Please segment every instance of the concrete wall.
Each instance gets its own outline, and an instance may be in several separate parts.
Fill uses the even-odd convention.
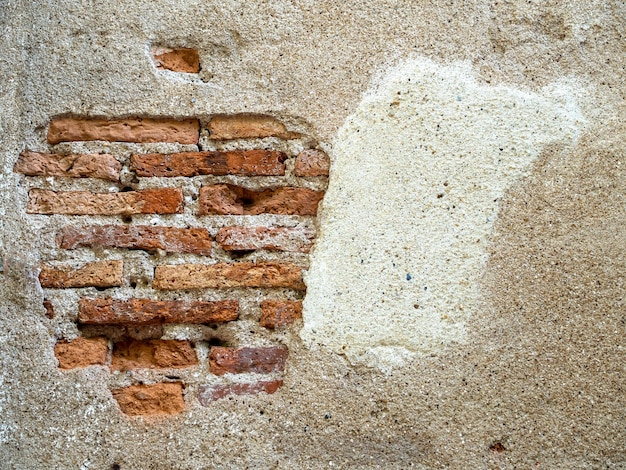
[[[620,468],[626,465],[624,366],[626,241],[625,8],[621,2],[213,2],[160,0],[149,2],[3,2],[0,96],[2,258],[0,340],[4,368],[0,374],[0,453],[6,468],[440,468]],[[40,287],[41,262],[84,262],[120,256],[140,259],[122,250],[69,252],[56,246],[55,235],[68,224],[123,222],[118,215],[102,219],[26,214],[30,189],[120,191],[125,185],[55,177],[28,177],[13,170],[20,152],[111,153],[125,163],[132,153],[196,150],[168,144],[48,143],[49,122],[56,116],[199,118],[205,128],[214,115],[257,112],[275,118],[304,138],[290,144],[280,139],[237,141],[238,148],[275,148],[291,155],[286,182],[301,181],[290,174],[296,154],[307,147],[324,150],[332,160],[328,188],[316,219],[285,215],[195,219],[190,212],[158,219],[171,227],[190,224],[215,231],[223,224],[287,224],[318,229],[310,256],[284,255],[307,267],[303,318],[284,330],[267,331],[258,325],[259,301],[278,297],[277,290],[182,290],[184,300],[240,298],[245,308],[238,324],[220,331],[235,346],[280,346],[290,351],[276,393],[236,395],[202,404],[198,395],[201,385],[221,383],[204,363],[212,346],[208,330],[179,327],[164,330],[163,338],[198,342],[200,367],[182,375],[186,387],[182,411],[166,416],[130,416],[122,412],[110,389],[166,379],[173,371],[127,371],[113,375],[105,364],[63,371],[55,354],[55,344],[87,334],[76,322],[79,297],[110,295],[90,287],[69,293]],[[202,69],[195,75],[157,69],[150,52],[154,46],[197,48]],[[224,177],[222,181],[259,187],[283,181]],[[244,255],[248,261],[274,260],[273,254],[263,250]],[[128,279],[115,295],[126,298],[136,295]],[[300,186],[325,190],[325,181],[303,179]],[[47,318],[43,298],[53,298],[55,318]],[[189,184],[187,196],[202,183],[219,181],[206,178]],[[203,261],[247,261],[218,255]],[[301,301],[302,295],[289,291],[285,298]],[[159,263],[190,261],[164,257]],[[204,133],[204,147],[210,149],[210,134]]]

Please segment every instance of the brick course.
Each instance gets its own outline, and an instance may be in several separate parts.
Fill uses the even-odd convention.
[[[122,215],[145,214],[168,214],[179,213],[183,211],[183,197],[181,189],[168,188],[109,193],[94,193],[86,191],[61,191],[57,192],[49,190],[35,189],[30,190],[26,213],[51,215],[54,214],[77,215]]]
[[[115,343],[113,349],[111,365],[111,370],[128,370],[144,368],[182,368],[194,366],[198,364],[198,360],[195,352],[189,341],[165,340],[128,340]]]
[[[79,312],[78,321],[83,324],[133,326],[152,325],[166,323],[210,324],[237,320],[239,307],[237,300],[209,301],[191,301],[177,300],[161,301],[146,299],[133,299],[125,300],[90,298],[82,298],[79,303]]]
[[[216,241],[225,251],[245,251],[261,249],[277,251],[298,252],[302,252],[307,253],[312,246],[315,233],[313,229],[280,227],[227,227],[220,229],[216,237]]]
[[[250,287],[269,288],[280,287],[298,290],[304,290],[305,286],[302,279],[302,268],[289,263],[281,263],[269,262],[261,263],[242,262],[238,263],[220,263],[209,265],[190,264],[167,266],[157,266],[154,274],[153,288],[161,290],[214,288],[219,289],[238,287]]]
[[[158,383],[150,385],[142,384],[112,390],[112,395],[117,402],[122,412],[131,416],[150,415],[154,416],[163,415],[169,415],[178,414],[184,410],[183,385],[181,382],[172,382],[170,383]]]
[[[152,52],[156,67],[157,68],[176,72],[193,73],[198,73],[200,70],[200,65],[199,54],[197,50],[189,48],[176,48],[172,49],[166,48],[154,48]]]
[[[15,172],[24,174],[28,176],[53,176],[77,178],[85,178],[89,177],[115,181],[119,181],[122,164],[117,161],[114,156],[107,154],[77,154],[63,155],[47,153],[41,153],[29,151],[23,151],[20,155],[14,167]]]
[[[80,247],[88,247],[101,246],[151,251],[159,249],[169,253],[191,253],[210,256],[212,247],[212,238],[207,229],[199,228],[192,228],[186,229],[169,227],[139,226],[105,225],[103,226],[90,226],[81,228],[67,227],[61,230],[57,236],[57,245],[64,249],[74,249]]]
[[[102,337],[94,338],[84,338],[80,337],[70,341],[63,341],[57,342],[54,349],[55,355],[59,363],[59,368],[64,369],[68,369],[81,368],[93,365],[105,365],[108,357],[108,340]]]
[[[206,385],[200,386],[198,396],[199,402],[204,406],[209,406],[213,401],[221,399],[231,395],[244,395],[257,394],[263,392],[270,394],[275,393],[283,384],[283,380],[273,380],[271,381],[260,381],[252,383],[239,383],[224,385],[213,385],[215,386]]]
[[[51,266],[45,264],[41,266],[41,270],[39,276],[40,285],[44,288],[67,288],[96,287],[103,288],[121,286],[123,282],[123,260],[112,260],[110,261],[101,261],[88,263],[80,267],[76,268],[68,266],[60,267]]]
[[[249,372],[263,374],[283,371],[288,354],[287,349],[282,347],[245,347],[241,348],[213,347],[210,352],[209,358],[210,372],[216,375],[223,375],[227,373],[232,373],[236,374]]]
[[[292,324],[298,319],[302,318],[302,303],[299,301],[269,300],[261,301],[261,309],[262,313],[260,322],[261,326],[271,329]]]
[[[255,114],[242,114],[214,116],[209,123],[210,139],[221,140],[274,137],[278,137],[284,139],[291,139],[298,138],[300,134],[288,131],[285,125],[278,120],[270,116]]]
[[[277,214],[286,215],[317,215],[318,204],[324,196],[323,192],[305,188],[285,187],[274,188],[263,190],[250,190],[246,188],[229,184],[219,184],[200,188],[199,209],[198,215],[224,215],[228,214],[239,215]]]
[[[47,139],[49,144],[57,144],[61,142],[86,141],[134,142],[139,143],[162,142],[177,142],[183,144],[197,144],[199,139],[199,121],[195,119],[178,120],[165,118],[140,118],[112,119],[81,117],[61,117],[53,119],[50,123]]]
[[[182,176],[189,177],[201,175],[232,175],[255,176],[282,176],[286,173],[284,161],[288,158],[284,152],[260,150],[249,150],[245,151],[225,151],[187,152],[168,154],[152,154],[132,155],[130,169],[141,177],[178,177]]]

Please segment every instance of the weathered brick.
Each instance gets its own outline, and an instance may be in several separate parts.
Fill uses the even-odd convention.
[[[301,290],[306,290],[302,277],[302,268],[289,263],[268,262],[262,263],[242,262],[240,263],[220,263],[209,265],[188,264],[178,265],[164,265],[156,267],[152,286],[156,289],[165,290],[211,288],[258,287],[265,288],[280,287]]]
[[[123,260],[109,260],[105,261],[90,262],[78,268],[70,267],[56,267],[43,264],[39,276],[40,285],[44,288],[69,288],[92,287],[99,287],[104,288],[108,287],[121,286],[123,279]]]
[[[245,114],[223,115],[214,116],[209,123],[209,130],[210,138],[216,140],[224,140],[248,138],[278,137],[284,139],[291,139],[298,138],[300,134],[288,131],[285,125],[276,119],[270,116],[258,114]]]
[[[86,191],[73,191],[57,192],[49,190],[35,189],[30,190],[26,213],[43,214],[95,215],[165,214],[182,213],[184,205],[182,190],[175,188],[160,188],[135,191],[108,193],[94,193]]]
[[[96,140],[105,141],[132,142],[142,143],[157,142],[177,142],[183,144],[197,144],[199,139],[199,121],[195,119],[178,120],[166,118],[142,118],[112,119],[81,117],[63,117],[51,119],[47,139],[50,144],[56,144],[61,142],[80,141],[92,141]]]
[[[184,368],[193,366],[198,364],[198,360],[195,352],[189,341],[167,340],[155,339],[153,340],[128,340],[115,343],[113,349],[111,365],[111,370],[129,370],[143,368]]]
[[[62,341],[57,343],[54,349],[55,355],[59,362],[60,369],[69,369],[86,367],[92,365],[102,365],[106,364],[108,353],[108,340],[102,337],[94,338],[87,338],[79,337],[72,341]]]
[[[216,237],[216,241],[225,251],[245,251],[261,249],[280,251],[297,252],[309,252],[312,245],[315,234],[314,230],[306,228],[274,227],[227,227],[220,229]]]
[[[238,319],[239,305],[237,300],[211,301],[197,301],[171,300],[161,301],[146,299],[139,299],[119,300],[107,298],[82,298],[79,303],[79,312],[78,321],[83,324],[136,326],[169,323],[206,324],[219,323]]]
[[[178,414],[184,410],[183,386],[181,382],[173,382],[171,383],[158,383],[150,385],[142,384],[112,390],[112,394],[114,398],[118,403],[122,412],[128,415],[134,416],[145,415],[167,415]]]
[[[54,176],[78,178],[90,177],[114,181],[120,180],[120,172],[122,168],[122,164],[116,160],[114,156],[106,154],[76,154],[64,155],[34,152],[25,150],[21,153],[14,167],[14,171],[29,176]]]
[[[159,249],[169,253],[192,253],[202,255],[211,255],[212,239],[207,229],[201,228],[183,228],[148,226],[139,226],[105,225],[103,226],[88,226],[80,229],[68,226],[61,230],[57,236],[57,243],[60,248],[67,249],[73,249],[86,246],[88,247],[101,246],[151,251]]]
[[[272,329],[294,323],[298,319],[302,318],[302,303],[299,301],[287,301],[265,300],[261,302],[261,309],[262,313],[260,323],[263,327]]]
[[[46,311],[46,317],[50,319],[53,319],[55,314],[54,313],[54,309],[53,305],[51,301],[47,299],[44,299],[43,304],[44,307]]]
[[[199,54],[197,50],[189,48],[154,48],[152,52],[156,67],[159,69],[164,69],[176,72],[194,73],[198,73],[200,70]]]
[[[283,371],[288,354],[288,349],[281,347],[246,347],[240,348],[212,347],[209,356],[210,372],[216,375],[222,375],[226,373],[259,373],[263,374],[267,373]]]
[[[135,171],[139,177],[170,177],[206,175],[232,175],[255,176],[281,176],[285,174],[285,166],[284,162],[287,158],[286,154],[282,152],[265,150],[235,150],[233,151],[222,151],[186,152],[170,154],[144,154],[131,156],[131,170]]]
[[[296,159],[295,167],[294,171],[296,176],[300,177],[317,176],[328,176],[330,169],[330,159],[324,152],[314,149],[308,149],[299,153]]]
[[[294,215],[316,215],[319,201],[324,197],[324,192],[311,190],[306,188],[282,187],[256,191],[238,186],[227,184],[219,184],[215,185],[202,187],[199,196],[199,215],[255,215],[267,213],[271,214]]]
[[[199,387],[198,399],[202,406],[209,406],[213,401],[224,398],[229,395],[241,395],[256,394],[262,392],[269,394],[275,393],[283,384],[283,380],[274,380],[270,381],[260,381],[252,383],[239,383],[224,385],[203,385]]]

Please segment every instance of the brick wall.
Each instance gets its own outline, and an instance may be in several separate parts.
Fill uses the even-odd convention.
[[[270,116],[237,114],[197,118],[129,117],[117,119],[70,116],[52,118],[47,131],[47,149],[23,150],[14,168],[29,191],[25,211],[32,223],[44,227],[40,282],[45,294],[42,317],[58,337],[54,350],[62,373],[76,373],[85,367],[104,367],[109,371],[107,384],[121,411],[129,416],[175,414],[190,406],[215,406],[216,401],[243,394],[274,393],[279,390],[289,355],[286,346],[300,323],[305,285],[302,279],[315,236],[315,217],[326,188],[329,162],[312,137],[288,129],[284,123]],[[155,49],[156,66],[173,70],[181,60],[198,71],[193,53],[178,60],[169,49]]]

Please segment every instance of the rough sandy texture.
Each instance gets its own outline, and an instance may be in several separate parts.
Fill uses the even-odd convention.
[[[624,357],[626,269],[626,169],[624,5],[619,2],[333,2],[224,2],[176,1],[83,2],[62,0],[49,5],[24,1],[2,3],[3,46],[0,55],[0,218],[2,222],[0,290],[0,347],[4,366],[0,374],[0,455],[6,468],[162,469],[243,468],[624,468],[626,464],[626,411]],[[551,122],[519,142],[524,168],[502,185],[490,235],[482,241],[486,259],[472,269],[476,295],[471,312],[452,324],[464,324],[462,342],[443,334],[445,344],[431,345],[388,372],[348,361],[333,351],[332,335],[310,336],[310,347],[288,332],[279,338],[290,349],[282,385],[273,395],[236,395],[201,406],[194,389],[184,388],[185,410],[179,415],[147,419],[122,416],[108,389],[132,385],[130,379],[112,376],[101,366],[61,372],[53,353],[56,338],[75,339],[77,298],[73,293],[54,293],[55,319],[47,319],[37,278],[40,259],[64,259],[53,241],[59,227],[79,223],[67,216],[24,215],[30,181],[12,170],[20,152],[108,153],[124,159],[135,153],[198,151],[197,146],[84,143],[47,146],[46,135],[49,118],[60,115],[200,117],[233,112],[263,113],[281,119],[290,131],[312,135],[333,160],[330,179],[336,192],[359,176],[333,169],[349,167],[338,130],[355,114],[392,68],[426,57],[448,71],[469,63],[481,96],[512,90],[545,101],[550,109],[563,109],[563,103],[575,103],[586,121],[577,140],[560,131],[546,137]],[[198,48],[202,70],[196,75],[156,69],[150,54],[151,46]],[[109,191],[116,183],[50,182],[41,177],[38,182],[49,189]],[[395,251],[378,253],[363,276],[385,274]],[[411,218],[399,211],[383,238],[412,227]],[[164,339],[192,339],[193,330],[164,326]],[[569,82],[572,95],[559,100],[545,88]],[[247,345],[262,346],[267,338],[259,328],[247,337]],[[372,199],[383,200],[390,185],[371,186]],[[382,137],[373,151],[378,155],[398,141]],[[322,211],[321,234],[337,224]],[[186,214],[168,216],[172,226],[185,227]],[[313,266],[326,256],[322,245],[313,249]],[[129,264],[130,276],[143,263],[139,253]],[[254,293],[241,301],[248,306],[264,297]],[[378,309],[383,326],[394,310]],[[445,127],[459,121],[457,114],[440,122]],[[361,288],[349,294],[367,299],[368,291]],[[80,223],[106,223],[99,218],[86,217]],[[312,278],[310,296],[323,286]],[[305,318],[317,306],[307,299]],[[340,312],[343,318],[373,312]],[[93,256],[81,251],[80,261],[94,261]],[[137,216],[138,223],[147,223],[151,216]],[[336,244],[346,244],[338,230]],[[332,271],[328,279],[345,279]],[[212,291],[201,298],[215,301]],[[470,134],[467,146],[478,145]],[[400,275],[398,289],[408,281]],[[254,326],[252,315],[242,321]],[[569,122],[568,112],[558,120]]]

